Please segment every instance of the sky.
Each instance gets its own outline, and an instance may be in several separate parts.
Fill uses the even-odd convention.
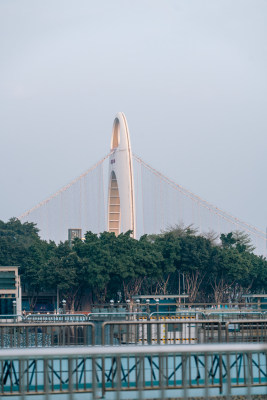
[[[267,191],[266,178],[267,154],[267,2],[263,0],[98,0],[0,0],[0,128],[1,146],[0,169],[1,193],[0,219],[4,221],[22,214],[82,173],[109,152],[113,121],[117,112],[124,111],[128,122],[133,152],[170,178],[205,199],[237,217],[265,231],[267,224]]]

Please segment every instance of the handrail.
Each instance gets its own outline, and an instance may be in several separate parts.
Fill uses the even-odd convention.
[[[133,326],[140,327],[142,326],[147,327],[147,333],[146,340],[148,344],[151,344],[151,330],[152,326],[157,326],[157,328],[164,324],[169,325],[180,325],[189,324],[201,326],[202,325],[209,326],[213,325],[218,326],[219,336],[221,338],[222,330],[222,322],[218,320],[186,320],[188,321],[180,320],[179,321],[173,320],[169,321],[155,320],[148,320],[144,321],[140,320],[130,321],[117,321],[106,321],[102,323],[101,328],[101,335],[102,345],[105,345],[105,330],[106,326]],[[159,340],[159,333],[157,330],[157,340]],[[168,337],[165,340],[165,346],[168,341]],[[143,337],[141,340],[145,339]]]
[[[215,311],[203,312],[203,313],[207,315],[216,314],[223,315],[227,314],[231,315],[236,314],[240,315],[245,314],[258,314],[262,315],[263,313],[264,312],[256,311],[245,311],[241,310],[237,311],[237,310],[232,311],[228,310],[224,311],[223,310],[219,311],[220,310],[213,310]]]
[[[227,352],[235,355],[238,352],[245,353],[267,352],[267,343],[226,343],[220,344],[207,344],[181,345],[177,346],[169,345],[162,346],[158,345],[150,346],[149,345],[145,346],[131,345],[125,347],[117,346],[111,346],[81,347],[74,346],[70,348],[69,347],[59,348],[55,347],[43,348],[36,348],[2,349],[0,353],[0,360],[12,359],[23,359],[36,358],[36,359],[73,357],[82,356],[123,355],[127,355],[132,354],[141,355],[150,354],[148,355],[169,354],[199,353],[222,353]]]
[[[177,311],[173,311],[167,312],[169,311],[162,311],[164,312],[159,311],[153,312],[149,314],[149,318],[150,318],[154,315],[160,315],[164,314],[171,315],[169,314],[182,315],[189,315],[194,314],[192,315],[202,314],[202,316],[206,316],[204,315],[206,314],[200,311],[196,311],[190,310],[191,311],[183,310],[179,310]]]
[[[46,322],[40,326],[41,325],[37,322],[31,322],[26,324],[26,325],[22,323],[14,323],[4,324],[0,324],[0,327],[10,327],[8,328],[17,327],[21,328],[24,327],[26,328],[31,327],[52,327],[71,326],[71,327],[76,326],[78,327],[83,326],[94,326],[94,323],[91,321],[86,321],[78,322],[80,321],[68,322],[59,321],[56,325],[50,322]]]
[[[239,319],[235,320],[231,320],[226,322],[225,325],[226,337],[226,341],[229,342],[230,340],[229,334],[230,330],[230,325],[234,325],[235,326],[234,331],[239,331],[243,324],[245,327],[249,326],[250,330],[249,329],[249,334],[253,327],[254,329],[258,330],[257,324],[265,325],[265,336],[260,336],[265,340],[266,340],[267,332],[267,320],[260,319],[242,320]],[[264,331],[262,325],[258,331],[262,333]],[[245,339],[247,339],[247,335],[245,335]],[[244,332],[241,331],[241,332],[244,336]]]
[[[120,315],[127,316],[131,316],[140,315],[149,317],[149,314],[145,312],[130,312],[124,311],[126,312],[107,312],[91,313],[87,315],[87,316],[90,321],[91,318],[89,317],[94,316],[117,316],[119,317]]]
[[[85,321],[87,320],[87,316],[83,314],[29,314],[23,318],[24,321],[33,320],[35,320],[39,322],[47,322],[52,321],[59,322],[67,320],[72,321],[77,321],[80,319],[81,321]]]
[[[23,318],[24,317],[20,314],[2,314],[4,315],[0,315],[0,320],[22,320]]]
[[[48,399],[56,397],[60,394],[73,400],[81,394],[94,399],[101,398],[147,398],[145,391],[155,390],[156,398],[178,397],[183,398],[196,398],[200,395],[209,398],[216,390],[216,395],[226,395],[229,399],[236,394],[240,394],[247,398],[251,398],[251,394],[266,394],[265,372],[267,351],[267,343],[258,344],[252,343],[228,344],[204,344],[172,346],[145,346],[131,345],[126,347],[120,346],[72,347],[4,349],[0,352],[0,363],[4,366],[0,394],[4,397],[9,395],[26,397],[37,394]],[[29,367],[29,359],[36,365],[33,369]],[[240,369],[245,371],[245,379],[240,375]],[[197,377],[193,365],[197,362]],[[212,367],[212,375],[208,372]],[[238,362],[239,367],[234,366]]]

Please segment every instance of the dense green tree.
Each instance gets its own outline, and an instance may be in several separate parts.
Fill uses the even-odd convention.
[[[233,237],[235,241],[235,246],[239,252],[252,252],[256,249],[255,248],[252,244],[251,240],[248,234],[244,232],[236,230],[236,231],[233,232]]]
[[[92,301],[103,302],[107,300],[107,290],[110,280],[110,271],[114,261],[111,256],[109,249],[113,247],[117,237],[114,234],[105,232],[99,235],[94,234],[91,232],[87,232],[85,236],[85,240],[83,241],[77,239],[74,244],[73,248],[82,261],[82,265],[84,277],[84,283],[92,293]]]
[[[220,238],[222,247],[225,249],[228,249],[232,247],[236,244],[236,239],[234,237],[232,232],[231,232],[227,234],[221,234]]]
[[[36,302],[37,296],[43,287],[43,270],[47,257],[49,257],[49,248],[50,248],[56,245],[41,240],[38,234],[38,230],[34,223],[21,223],[17,218],[12,218],[6,223],[0,220],[0,265],[18,265],[20,274],[22,279],[22,284],[26,287],[30,301],[30,307],[33,308]]]
[[[127,233],[119,235],[116,241],[116,246],[114,247],[112,255],[116,261],[113,265],[112,272],[118,281],[123,292],[124,298],[125,300],[141,292],[144,281],[150,279],[159,275],[158,264],[161,258],[160,254],[148,239],[146,235],[141,237],[139,241],[131,237],[131,232],[127,232]]]
[[[130,232],[123,233],[116,237],[114,233],[104,232],[98,235],[87,231],[84,240],[75,239],[71,246],[66,242],[58,244],[41,240],[35,225],[30,223],[22,223],[16,219],[12,219],[6,223],[0,221],[0,265],[19,265],[22,282],[27,288],[32,309],[38,294],[44,289],[58,290],[61,298],[66,298],[69,309],[73,310],[80,307],[82,296],[90,294],[90,303],[101,303],[115,298],[120,291],[124,300],[138,294],[175,294],[184,291],[189,295],[189,301],[215,301],[219,303],[231,300],[240,302],[242,295],[250,292],[267,293],[267,262],[265,258],[255,255],[248,234],[236,231],[221,235],[220,240],[213,233],[201,235],[191,226],[176,226],[158,235],[142,236],[139,240],[133,239]]]
[[[171,291],[175,286],[175,281],[178,280],[178,275],[175,273],[180,271],[181,251],[181,246],[180,239],[177,235],[177,231],[173,232],[169,231],[162,234],[157,237],[155,236],[153,240],[154,246],[161,255],[158,265],[158,272],[155,276],[153,283],[152,289],[155,294],[167,294],[170,287],[172,287]]]

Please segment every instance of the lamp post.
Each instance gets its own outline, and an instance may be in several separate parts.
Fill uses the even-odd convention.
[[[63,310],[63,314],[66,314],[66,301],[64,298],[62,301]]]
[[[112,313],[114,312],[114,301],[112,298],[110,301],[110,319],[111,321],[113,317]]]
[[[150,311],[150,307],[149,309],[150,300],[148,299],[146,299],[146,310],[149,315]]]
[[[126,309],[127,313],[129,313],[130,313],[130,301],[128,298],[126,301]],[[130,315],[129,314],[127,315],[127,319],[130,320]]]
[[[118,303],[122,302],[121,301],[122,294],[121,291],[119,291],[117,292],[118,298]]]
[[[140,311],[140,299],[136,299],[137,309],[137,313],[141,312]]]
[[[16,300],[13,300],[12,304],[13,306],[13,311],[14,319],[17,313],[16,306]]]
[[[151,344],[151,326],[149,323],[147,326],[147,338],[148,344]],[[150,308],[149,309],[150,300],[148,299],[146,299],[146,310],[148,315],[147,319],[149,322],[150,316],[149,318]]]
[[[157,297],[156,302],[156,307],[157,317],[157,321],[159,318],[159,300]]]
[[[126,304],[127,312],[131,311],[130,310],[130,300],[128,299],[126,300]]]

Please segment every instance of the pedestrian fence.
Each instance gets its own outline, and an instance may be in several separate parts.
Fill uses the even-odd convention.
[[[267,320],[234,320],[225,322],[216,320],[177,319],[174,317],[151,320],[113,321],[59,322],[61,323],[22,323],[0,324],[0,348],[44,347],[109,345],[110,346],[123,345],[171,345],[236,342],[267,342]]]
[[[267,312],[263,311],[243,310],[245,309],[236,310],[234,309],[230,311],[223,309],[208,309],[204,310],[192,309],[183,309],[185,310],[178,309],[175,311],[161,311],[149,312],[149,310],[145,311],[137,311],[131,312],[125,308],[125,310],[113,308],[107,308],[106,311],[102,311],[85,314],[65,314],[43,313],[32,313],[25,315],[22,314],[0,315],[0,323],[35,322],[42,323],[75,322],[79,322],[107,320],[146,320],[159,319],[165,317],[167,318],[173,316],[177,319],[196,319],[200,320],[217,319],[220,321],[228,321],[234,319],[267,319]]]
[[[228,344],[205,344],[173,346],[169,345],[163,346],[110,346],[54,348],[3,349],[0,354],[1,377],[0,382],[0,395],[16,399],[21,396],[25,400],[32,398],[59,399],[79,400],[88,399],[162,399],[173,398],[178,399],[207,398],[224,396],[227,400],[235,397],[251,400],[253,395],[258,395],[265,399],[267,380],[267,345],[263,343]]]
[[[211,311],[206,311],[202,313],[203,315],[203,319],[213,319],[217,318],[222,321],[226,321],[234,318],[237,319],[265,319],[267,316],[266,312],[254,311],[237,310],[227,311],[213,310],[209,310]]]
[[[88,316],[83,314],[29,314],[22,320],[25,322],[51,322],[57,322],[55,323],[62,322],[84,322],[88,321]]]

